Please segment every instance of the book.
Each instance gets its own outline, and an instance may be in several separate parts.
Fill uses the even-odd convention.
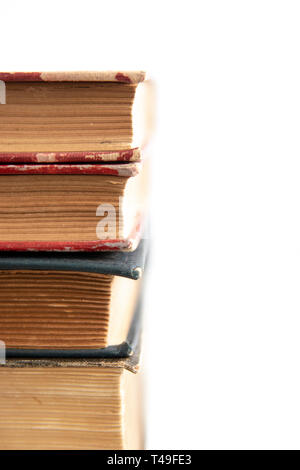
[[[96,164],[0,164],[0,250],[40,250],[44,251],[59,250],[70,251],[83,250],[87,251],[104,250],[134,250],[140,238],[147,199],[147,160],[142,163]]]
[[[0,302],[1,306],[0,337],[5,344],[8,357],[104,357],[129,356],[132,352],[134,340],[138,327],[135,312],[141,292],[140,282],[144,268],[147,250],[147,244],[143,239],[134,252],[94,253],[20,253],[16,252],[2,253],[0,257]]]
[[[153,87],[142,72],[109,71],[105,72],[0,72],[0,371],[0,450],[23,449],[143,449],[142,394],[139,370],[141,338],[141,304],[148,245],[144,237],[147,214],[148,161],[145,157],[145,150],[152,128]]]
[[[133,355],[126,359],[7,359],[6,364],[0,366],[0,450],[68,450],[143,449],[142,379],[139,370],[139,345]]]
[[[34,72],[28,73],[8,72],[0,72],[0,162],[36,162],[41,163],[75,161],[130,161],[139,160],[140,156],[139,147],[146,145],[152,125],[152,105],[153,99],[151,82],[145,79],[145,72]]]

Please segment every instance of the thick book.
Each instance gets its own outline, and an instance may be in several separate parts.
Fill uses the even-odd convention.
[[[141,376],[139,372],[139,341],[134,353],[129,359],[7,359],[6,364],[0,366],[0,450],[66,450],[143,449],[143,421],[142,404],[143,400]]]
[[[12,252],[8,254],[2,253],[0,257],[0,338],[5,344],[8,357],[113,357],[130,356],[134,348],[136,335],[139,328],[139,317],[135,313],[141,294],[141,281],[147,253],[147,242],[142,240],[135,252],[97,253],[40,253],[24,253]]]
[[[140,157],[139,148],[147,144],[152,125],[152,107],[153,99],[151,82],[146,80],[144,72],[99,71],[101,72],[0,72],[0,162],[33,162],[37,163],[62,162],[137,161]]]
[[[141,235],[144,215],[146,211],[147,189],[147,160],[142,163],[95,164],[0,164],[0,250],[37,250],[44,251],[59,250],[63,251],[134,250]]]

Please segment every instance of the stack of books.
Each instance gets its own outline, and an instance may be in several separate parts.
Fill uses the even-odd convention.
[[[144,231],[147,208],[147,161],[141,158],[141,150],[148,142],[151,117],[151,90],[143,72],[51,72],[47,73],[0,73],[0,342],[2,349],[0,372],[0,449],[139,449],[143,447],[142,396],[139,371],[142,280],[147,253]]]

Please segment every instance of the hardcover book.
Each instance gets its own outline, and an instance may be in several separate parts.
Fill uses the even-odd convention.
[[[8,356],[21,357],[89,357],[128,356],[132,353],[133,335],[137,328],[137,321],[134,314],[140,294],[140,281],[144,268],[146,253],[146,244],[143,239],[135,252],[97,253],[51,253],[45,254],[12,252],[8,254],[2,253],[0,257],[0,302],[1,306],[0,325],[0,339],[5,342]]]
[[[139,160],[139,148],[147,143],[152,121],[152,89],[151,82],[145,80],[145,72],[34,72],[26,73],[10,72],[0,72],[0,162],[33,162],[120,161]]]
[[[0,250],[40,250],[44,251],[55,250],[71,251],[82,250],[88,251],[105,250],[134,250],[140,238],[144,214],[146,210],[147,188],[147,162],[140,163],[98,164],[0,164]]]
[[[0,365],[0,450],[66,450],[143,449],[143,425],[141,379],[139,372],[139,346],[133,356],[124,359],[8,359],[5,365]]]

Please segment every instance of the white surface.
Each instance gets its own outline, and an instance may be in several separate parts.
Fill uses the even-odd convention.
[[[157,82],[159,119],[154,151],[152,208],[154,244],[147,302],[148,448],[213,448],[299,448],[300,396],[299,366],[300,358],[300,223],[300,105],[299,28],[300,4],[296,1],[148,1],[86,2],[7,2],[1,6],[1,31],[5,47],[1,49],[1,69],[71,69],[140,68],[149,70]],[[174,354],[179,345],[184,353]]]

